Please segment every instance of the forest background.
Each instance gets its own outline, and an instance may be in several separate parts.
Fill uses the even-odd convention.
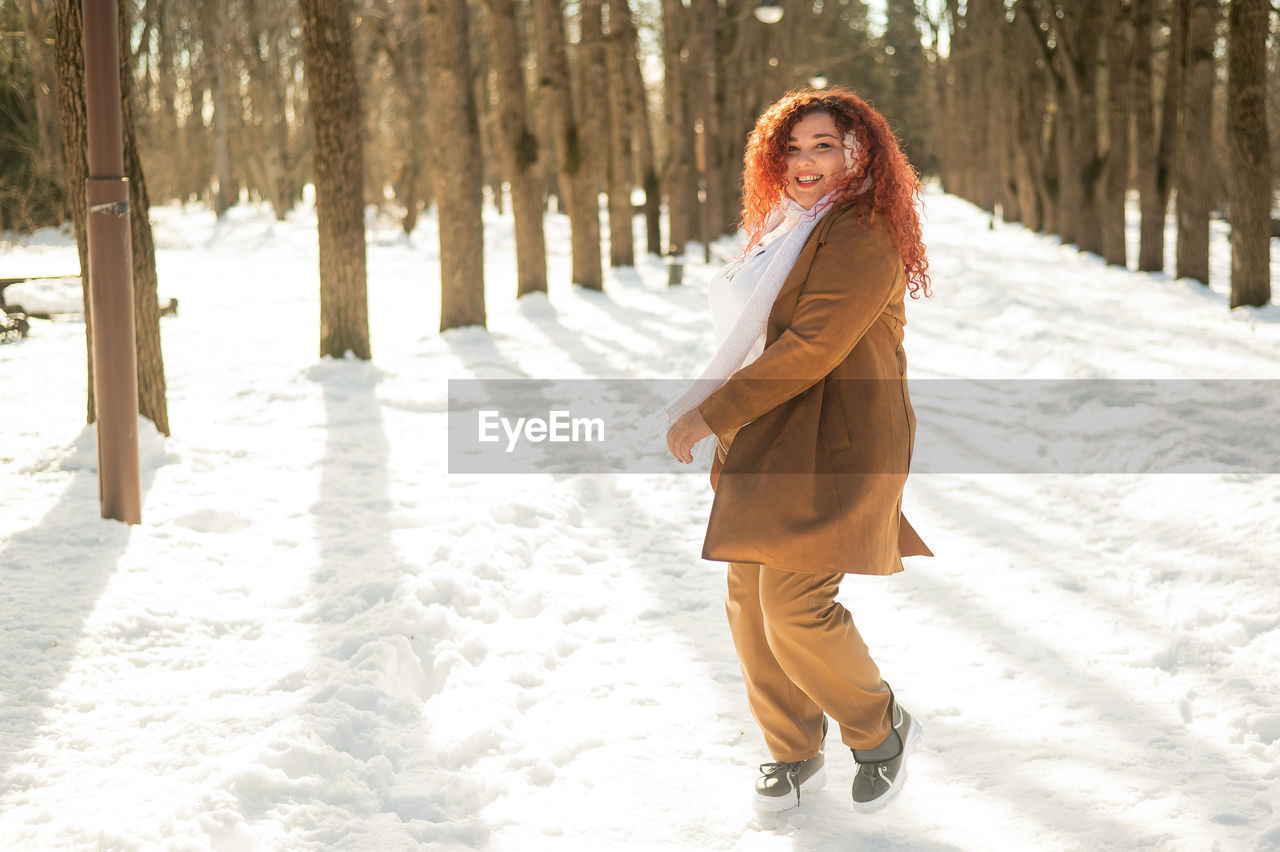
[[[265,200],[282,219],[314,184],[320,219],[321,354],[370,356],[365,289],[364,212],[373,205],[412,231],[424,208],[440,205],[441,328],[484,323],[483,203],[514,214],[517,249],[516,275],[519,295],[548,289],[543,217],[549,206],[570,219],[574,283],[600,289],[604,264],[633,265],[635,248],[674,256],[735,230],[742,147],[758,111],[791,87],[843,84],[870,100],[888,117],[918,171],[1005,221],[1018,222],[1118,264],[1209,282],[1209,220],[1230,220],[1232,252],[1231,306],[1268,303],[1280,66],[1272,37],[1273,10],[1265,0],[883,0],[782,0],[778,7],[742,0],[264,0],[120,0],[121,68],[132,206],[140,410],[168,434],[148,205],[206,203],[220,215],[242,199]],[[74,221],[84,268],[84,101],[80,0],[0,0],[0,228],[15,232]],[[1140,210],[1140,242],[1133,257],[1126,241],[1126,204]],[[1176,246],[1165,246],[1167,216],[1176,216]]]

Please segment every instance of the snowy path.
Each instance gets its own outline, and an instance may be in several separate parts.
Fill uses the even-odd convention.
[[[689,377],[709,355],[704,267],[690,257],[687,288],[667,290],[665,269],[653,260],[610,278],[605,295],[554,284],[550,298],[514,301],[510,220],[489,221],[490,329],[439,333],[432,220],[407,240],[375,222],[369,249],[374,363],[317,361],[314,219],[274,223],[255,210],[235,209],[229,218],[156,210],[162,290],[183,306],[163,327],[174,439],[144,436],[144,525],[130,530],[97,519],[93,432],[83,429],[83,330],[73,322],[37,323],[32,339],[0,350],[6,413],[0,437],[0,845],[17,849],[882,849],[931,850],[1280,849],[1280,477],[1259,475],[915,476],[905,510],[937,554],[891,579],[850,577],[842,592],[884,672],[927,730],[907,792],[890,810],[865,818],[848,807],[852,762],[834,737],[829,742],[829,784],[796,812],[765,820],[748,808],[755,764],[768,758],[748,713],[724,618],[722,567],[698,559],[711,494],[704,475],[448,476],[444,473],[448,377]],[[968,204],[930,193],[927,230],[937,297],[908,305],[912,377],[1276,378],[1280,308],[1227,312],[1222,289],[1117,271],[1044,238],[988,223]],[[66,271],[75,249],[57,240],[0,247],[0,262],[15,275]],[[549,219],[554,282],[567,278],[565,223]],[[1223,234],[1216,234],[1214,265],[1225,283]]]

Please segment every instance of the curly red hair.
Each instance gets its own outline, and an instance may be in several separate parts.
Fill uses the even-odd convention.
[[[882,215],[902,259],[912,298],[931,296],[928,266],[917,207],[922,197],[919,177],[902,153],[887,120],[862,98],[839,86],[821,90],[801,88],[791,90],[759,117],[748,139],[744,155],[743,202],[740,224],[748,236],[748,252],[763,236],[770,213],[783,198],[786,184],[786,155],[791,131],[797,122],[811,113],[828,113],[843,137],[852,132],[858,154],[836,192],[850,198],[868,174],[872,181],[866,193],[872,202],[868,223]]]

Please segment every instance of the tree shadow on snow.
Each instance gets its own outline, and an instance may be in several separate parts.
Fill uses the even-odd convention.
[[[38,741],[47,710],[54,704],[53,693],[64,680],[76,656],[76,647],[83,634],[85,625],[129,544],[131,527],[118,521],[101,519],[97,470],[79,469],[54,505],[36,526],[14,534],[0,552],[0,577],[3,581],[6,606],[0,615],[0,720],[0,780],[23,759],[23,753]],[[155,469],[141,468],[140,487],[143,503],[154,481]]]
[[[1036,686],[1051,707],[1071,709],[1071,723],[1098,731],[1096,753],[1071,753],[1065,745],[1034,746],[1038,761],[1069,757],[1104,775],[1130,779],[1129,783],[1177,800],[1176,811],[1193,814],[1200,826],[1247,826],[1259,812],[1269,786],[1221,744],[1193,733],[1173,711],[1131,685],[1092,670],[1088,656],[1043,640],[1007,617],[1004,609],[975,594],[972,584],[953,580],[938,564],[912,571],[913,592],[958,633],[969,633],[983,643],[985,667],[1006,667],[1017,673],[1021,684],[1054,671],[1053,679]],[[1027,759],[1028,744],[1036,741],[1029,728],[1035,721],[1025,718],[1009,723],[1007,731],[1026,735],[1022,741],[993,742],[978,752],[999,757],[990,772],[1016,793],[1016,801],[1036,800],[1038,812],[1026,814],[1045,822],[1044,812],[1053,814],[1055,827],[1063,833],[1113,838],[1119,848],[1173,841],[1161,824],[1140,820],[1128,825],[1099,811],[1116,806],[1098,799],[1101,793],[1083,782],[1067,793],[1044,782],[1055,773],[1040,772]],[[1046,579],[1045,587],[1074,594],[1076,574],[1052,566],[1063,542],[1053,540],[1052,523],[1036,513],[1042,509],[1013,494],[1002,500],[999,526],[990,524],[993,493],[973,505],[964,504],[938,489],[917,490],[916,501],[931,505],[932,513],[971,531],[987,529],[990,552],[1016,556]],[[1090,589],[1090,601],[1115,614],[1115,621],[1156,636],[1167,633],[1168,627],[1130,602]],[[1122,765],[1108,749],[1105,741],[1112,737],[1126,743],[1146,743],[1145,760]],[[971,777],[973,767],[956,762],[957,778]],[[983,735],[967,730],[956,734],[965,738]],[[1235,803],[1224,811],[1222,802]]]
[[[304,729],[289,736],[284,748],[311,750],[314,767],[301,775],[295,770],[269,801],[260,796],[244,802],[246,817],[271,820],[282,803],[304,802],[307,839],[329,845],[370,848],[385,838],[385,820],[394,818],[409,838],[421,843],[444,841],[476,846],[487,836],[488,826],[474,815],[482,791],[449,767],[432,765],[424,704],[441,686],[446,672],[437,672],[435,637],[421,621],[404,585],[419,568],[404,557],[394,541],[389,445],[376,388],[382,372],[369,362],[327,359],[311,368],[308,377],[323,387],[326,435],[318,498],[311,507],[319,557],[311,582],[307,620],[315,628],[315,657],[309,668],[311,689],[299,712],[296,724]],[[331,785],[316,785],[313,773],[330,776]]]

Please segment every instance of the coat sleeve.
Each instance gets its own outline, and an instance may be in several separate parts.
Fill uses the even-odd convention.
[[[710,427],[718,436],[744,425],[815,385],[840,364],[892,300],[902,263],[892,239],[884,230],[863,226],[853,214],[834,222],[825,241],[818,249],[799,294],[792,322],[758,359],[739,370],[697,407]]]

